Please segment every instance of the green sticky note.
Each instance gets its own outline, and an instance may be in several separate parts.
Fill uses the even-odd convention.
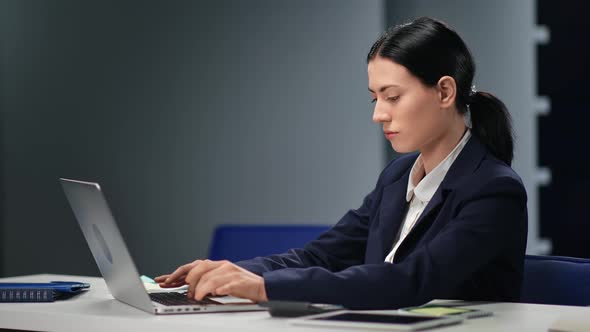
[[[436,316],[452,315],[459,314],[471,311],[470,309],[461,308],[447,307],[425,307],[421,308],[416,308],[409,310],[414,313],[418,313]]]
[[[143,275],[141,276],[140,277],[141,281],[145,283],[156,284],[156,282],[151,278],[147,276]]]

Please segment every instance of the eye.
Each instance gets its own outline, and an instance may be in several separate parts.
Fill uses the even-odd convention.
[[[370,103],[375,103],[377,100],[377,98],[372,98],[374,99],[371,99]]]
[[[399,98],[399,96],[393,96],[391,97],[387,97],[387,101],[393,102],[398,100]]]

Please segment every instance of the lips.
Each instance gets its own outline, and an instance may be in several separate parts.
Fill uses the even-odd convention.
[[[384,134],[388,140],[394,137],[399,134],[399,132],[391,131],[384,131]]]

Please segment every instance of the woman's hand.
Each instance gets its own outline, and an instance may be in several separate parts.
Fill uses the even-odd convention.
[[[191,263],[186,264],[179,267],[171,274],[162,275],[153,279],[163,288],[173,288],[182,286],[186,284],[185,280],[187,275],[189,271],[199,263],[203,260],[196,260]]]
[[[197,260],[181,266],[171,274],[157,277],[155,279],[163,288],[176,287],[189,284],[187,296],[201,301],[208,294],[217,295],[230,295],[251,300],[255,302],[268,301],[263,278],[228,261]]]

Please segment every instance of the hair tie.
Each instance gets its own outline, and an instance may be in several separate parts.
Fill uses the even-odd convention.
[[[467,98],[467,102],[466,104],[468,108],[469,106],[469,104],[473,101],[474,97],[477,93],[476,87],[475,85],[471,85],[471,87],[468,93]]]
[[[470,104],[473,100],[475,95],[477,94],[476,86],[472,85],[470,90],[468,94],[468,102],[466,105],[467,110],[466,111],[464,115],[464,119],[465,125],[467,128],[472,129],[473,124],[472,123]]]
[[[469,92],[469,97],[472,97],[476,95],[477,94],[477,90],[475,85],[471,85],[471,88]]]

